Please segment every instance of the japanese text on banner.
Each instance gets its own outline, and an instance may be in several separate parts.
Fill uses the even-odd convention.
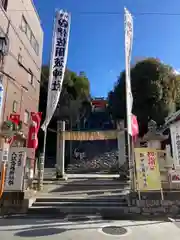
[[[52,44],[51,62],[48,89],[48,91],[47,108],[45,121],[42,126],[41,128],[45,131],[56,109],[59,99],[61,92],[64,76],[66,66],[68,51],[69,34],[70,28],[70,15],[69,13],[62,10],[59,10],[61,11],[56,12],[56,16],[54,26],[54,30]]]
[[[161,183],[159,167],[156,150],[152,149],[142,148],[137,148],[136,147],[135,152],[136,169],[137,175],[138,188],[140,191],[155,190],[160,190],[161,188]]]

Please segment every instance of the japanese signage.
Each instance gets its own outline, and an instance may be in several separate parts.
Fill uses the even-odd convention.
[[[135,151],[135,158],[136,166],[137,180],[138,190],[143,191],[160,190],[161,188],[161,183],[159,167],[157,158],[157,154],[156,150],[152,149],[144,148],[136,148]]]
[[[5,187],[4,191],[22,191],[23,189],[23,183],[24,171],[26,155],[25,148],[21,147],[12,147],[10,150],[9,154],[7,172],[5,186]]]
[[[47,105],[46,118],[44,124],[43,123],[42,128],[44,131],[47,127],[56,109],[59,99],[62,87],[64,75],[66,67],[66,66],[68,51],[69,34],[70,28],[70,15],[69,13],[62,10],[61,10],[57,12],[56,13],[54,28],[53,41],[51,61],[50,72],[48,90],[48,96]]]
[[[4,143],[3,146],[2,150],[1,148],[0,151],[0,173],[1,175],[1,170],[2,162],[8,163],[6,162],[8,162],[9,148],[9,144],[8,143]]]
[[[175,165],[180,165],[180,121],[179,121],[175,123],[170,125],[171,142],[172,144],[173,158],[174,158],[176,162],[175,161]]]
[[[8,161],[9,149],[9,143],[4,143],[3,146],[2,157],[2,161],[7,162]]]
[[[128,123],[127,125],[128,129],[128,133],[132,135],[132,122],[131,124],[132,118],[132,114],[133,98],[131,88],[130,66],[132,49],[133,37],[133,19],[131,14],[125,7],[124,11],[125,21],[125,58],[126,76],[126,103],[127,119]]]

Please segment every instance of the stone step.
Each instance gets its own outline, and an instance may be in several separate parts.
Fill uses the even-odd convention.
[[[74,206],[86,206],[101,205],[116,206],[127,205],[127,201],[124,199],[118,200],[96,199],[88,200],[90,199],[70,199],[65,201],[61,199],[59,202],[59,200],[54,201],[54,199],[50,199],[50,201],[37,201],[32,205],[35,206],[67,206],[65,205]]]
[[[48,216],[53,216],[58,218],[64,214],[86,214],[84,215],[95,214],[108,215],[113,217],[114,216],[118,215],[119,216],[123,214],[125,214],[125,208],[127,208],[127,206],[118,205],[116,206],[102,205],[96,205],[98,204],[91,206],[90,205],[86,206],[70,206],[72,205],[62,207],[61,205],[60,207],[54,206],[37,206],[39,207],[34,206],[29,209],[28,214]]]
[[[83,179],[73,180],[70,179],[66,181],[65,182],[56,180],[56,181],[52,182],[54,183],[58,185],[58,184],[62,185],[63,184],[65,185],[70,184],[75,186],[84,185],[86,186],[91,185],[95,186],[99,185],[100,186],[105,185],[110,186],[108,185],[112,186],[110,185],[126,186],[130,185],[130,182],[121,182],[123,181],[108,179],[110,180],[102,179],[93,179],[87,180]]]
[[[118,201],[110,202],[111,201],[107,202],[99,201],[94,202],[78,201],[74,202],[70,201],[65,201],[67,202],[37,202],[33,204],[33,207],[42,207],[46,208],[51,207],[61,207],[59,208],[68,207],[99,207],[116,207],[127,206],[127,202],[116,202]]]
[[[71,174],[66,174],[66,177],[69,179],[75,179],[73,180],[78,179],[99,179],[97,180],[102,179],[110,179],[114,180],[115,179],[119,179],[119,174],[109,174],[93,173],[89,173],[91,174],[86,173],[82,174],[84,173],[80,174],[82,173],[73,174],[73,173]]]
[[[80,191],[56,192],[48,192],[50,193],[44,192],[39,193],[35,196],[37,196],[37,198],[88,198],[100,198],[100,197],[121,198],[127,197],[130,195],[130,191],[129,190],[125,190],[115,191],[116,190],[108,191],[92,191],[94,190],[88,191],[89,190],[80,192]]]
[[[63,185],[61,186],[56,186],[52,189],[51,187],[51,193],[59,192],[60,193],[67,193],[74,192],[78,193],[85,192],[83,193],[94,192],[100,193],[105,192],[121,192],[125,190],[130,190],[130,188],[129,187],[121,186],[113,186],[115,185],[109,186],[105,186],[107,185],[101,186],[91,186],[93,185],[83,186],[84,185],[74,187],[73,185]]]
[[[36,202],[64,202],[69,201],[74,202],[78,201],[93,202],[102,201],[113,202],[126,201],[127,197],[128,196],[121,195],[123,196],[99,196],[96,198],[88,198],[85,196],[78,197],[76,196],[69,196],[51,197],[53,196],[45,197],[38,197],[36,200]]]
[[[116,180],[97,180],[91,181],[93,180],[86,181],[80,180],[82,181],[66,180],[68,181],[58,180],[53,179],[55,180],[50,179],[52,180],[46,180],[45,179],[44,184],[52,184],[61,185],[65,186],[71,184],[69,185],[78,186],[128,186],[131,184],[128,182],[123,182]],[[37,183],[37,180],[34,180],[33,183]]]

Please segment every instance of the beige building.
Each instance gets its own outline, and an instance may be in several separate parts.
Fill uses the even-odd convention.
[[[0,48],[5,35],[5,52],[3,60],[1,56],[1,67],[0,72],[4,88],[3,106],[1,120],[7,120],[7,117],[12,113],[20,113],[21,119],[23,122],[23,129],[27,134],[27,126],[30,112],[38,111],[38,107],[40,87],[40,80],[42,60],[43,38],[43,32],[38,14],[32,0],[0,0]]]

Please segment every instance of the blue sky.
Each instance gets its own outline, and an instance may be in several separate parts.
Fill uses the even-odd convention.
[[[108,92],[112,89],[115,82],[120,71],[124,69],[124,29],[123,10],[125,6],[134,14],[134,37],[132,59],[132,64],[137,59],[150,56],[159,58],[164,62],[171,65],[176,69],[180,69],[180,0],[153,0],[149,1],[145,0],[45,0],[34,0],[41,19],[44,32],[44,40],[43,63],[49,63],[51,49],[52,31],[53,21],[55,9],[65,9],[72,13],[72,18],[69,47],[68,62],[68,68],[76,72],[85,71],[90,81],[92,95],[97,97],[106,96]],[[141,13],[151,13],[149,12],[172,13],[179,13],[179,15],[160,15],[138,14]]]

